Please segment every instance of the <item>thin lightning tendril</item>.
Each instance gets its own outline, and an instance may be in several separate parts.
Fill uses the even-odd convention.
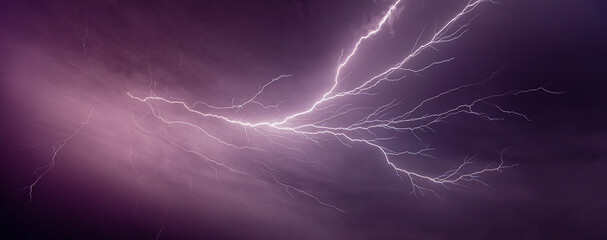
[[[37,176],[36,176],[34,181],[29,185],[24,188],[28,190],[29,202],[31,203],[33,195],[33,189],[46,174],[50,172],[50,171],[55,165],[57,156],[64,146],[76,136],[84,127],[90,123],[90,120],[93,114],[93,108],[87,117],[85,122],[80,123],[78,128],[75,129],[70,135],[59,142],[52,147],[53,149],[51,160],[46,166],[39,167],[31,176],[35,176],[38,171],[43,171]]]
[[[394,137],[382,138],[375,135],[374,130],[389,130],[397,133],[408,132],[418,138],[414,131],[434,131],[431,126],[457,114],[471,114],[487,120],[499,120],[474,109],[481,104],[492,106],[504,113],[517,115],[529,120],[524,114],[504,109],[490,102],[491,99],[506,96],[515,96],[523,93],[540,91],[557,94],[542,87],[533,89],[509,92],[486,96],[442,112],[430,113],[417,117],[412,117],[426,103],[446,95],[484,82],[470,84],[451,89],[424,100],[409,111],[395,117],[388,118],[388,111],[399,104],[396,100],[376,108],[373,112],[352,124],[347,126],[330,127],[325,125],[333,119],[351,112],[365,110],[359,107],[341,108],[329,116],[310,123],[302,124],[294,123],[296,119],[317,111],[331,108],[333,104],[321,109],[320,105],[341,97],[363,95],[372,95],[367,92],[383,82],[399,81],[403,78],[392,79],[391,76],[397,73],[409,72],[417,74],[434,66],[448,62],[455,58],[437,61],[417,69],[403,67],[426,49],[436,49],[436,45],[451,42],[461,37],[467,30],[468,23],[454,29],[455,22],[487,0],[470,1],[461,11],[435,32],[427,42],[417,46],[421,36],[417,39],[413,51],[398,63],[350,90],[338,92],[335,91],[340,82],[341,73],[355,55],[363,42],[380,32],[401,1],[399,0],[392,4],[375,28],[356,42],[350,52],[344,57],[340,55],[332,87],[326,92],[306,110],[289,115],[279,122],[249,122],[232,119],[224,115],[203,112],[195,109],[198,103],[216,110],[229,109],[240,109],[253,102],[265,108],[268,106],[258,103],[255,99],[262,94],[265,88],[280,79],[291,75],[282,75],[265,84],[254,96],[240,104],[224,107],[215,107],[199,101],[190,106],[183,101],[171,100],[156,96],[138,97],[129,92],[128,96],[138,101],[147,103],[156,118],[165,123],[187,125],[200,131],[219,142],[241,150],[248,147],[231,145],[208,133],[197,125],[179,121],[170,121],[155,113],[149,102],[162,102],[173,105],[179,105],[191,113],[204,117],[217,119],[247,128],[253,128],[259,132],[270,129],[293,133],[311,140],[320,135],[332,136],[348,147],[352,143],[361,143],[379,150],[386,162],[402,180],[407,177],[412,187],[412,194],[429,192],[438,196],[435,191],[421,185],[422,180],[449,188],[451,185],[460,186],[467,182],[475,182],[485,185],[478,177],[489,172],[499,172],[517,165],[506,165],[501,157],[499,164],[476,170],[466,170],[472,159],[467,159],[458,167],[439,176],[432,177],[397,166],[392,158],[401,155],[418,155],[432,157],[428,152],[433,149],[428,147],[417,151],[400,151],[391,149],[383,145],[382,141],[393,139]],[[335,206],[324,203],[317,197],[280,182],[266,166],[265,171],[291,194],[288,190],[295,190],[327,206],[343,211]],[[368,133],[371,138],[360,137],[361,133]]]
[[[417,150],[401,150],[390,147],[385,143],[397,138],[399,134],[407,133],[421,142],[420,132],[434,131],[433,126],[455,115],[468,114],[492,121],[500,119],[478,110],[481,106],[492,107],[501,113],[515,115],[530,120],[524,114],[505,109],[491,102],[493,99],[509,96],[516,96],[531,92],[544,92],[552,94],[561,94],[542,87],[513,91],[481,97],[440,112],[420,113],[421,109],[429,103],[442,97],[483,83],[493,78],[453,88],[426,99],[407,111],[394,116],[392,111],[402,102],[395,99],[376,108],[362,107],[351,104],[340,105],[335,103],[335,99],[358,96],[374,96],[373,92],[380,84],[401,81],[406,73],[418,74],[435,66],[450,62],[455,58],[442,59],[418,68],[411,68],[405,66],[427,49],[436,50],[438,45],[448,43],[458,39],[467,32],[469,23],[457,26],[456,23],[484,2],[492,2],[488,0],[471,0],[453,17],[443,25],[435,29],[429,40],[422,41],[426,26],[416,40],[411,52],[400,61],[378,74],[348,90],[338,91],[337,87],[345,78],[342,73],[366,41],[379,33],[397,10],[402,1],[397,0],[389,8],[374,28],[356,41],[351,50],[345,56],[343,50],[338,60],[332,85],[320,98],[311,103],[309,107],[302,111],[294,113],[276,121],[249,122],[232,118],[227,115],[216,113],[226,110],[238,111],[252,105],[256,105],[265,109],[278,107],[283,101],[273,105],[264,104],[257,99],[270,86],[292,75],[281,75],[259,87],[258,91],[245,101],[224,106],[215,106],[199,101],[189,104],[182,100],[160,97],[151,92],[149,96],[141,97],[127,91],[127,96],[136,101],[146,104],[149,109],[148,115],[167,125],[180,125],[201,133],[218,143],[238,151],[268,151],[263,149],[244,145],[239,145],[220,138],[195,123],[179,120],[171,120],[157,110],[158,104],[174,106],[198,117],[206,119],[213,119],[243,128],[248,140],[250,130],[260,134],[271,143],[297,152],[306,159],[300,161],[313,163],[303,150],[291,147],[276,140],[280,139],[291,142],[310,141],[323,147],[322,141],[337,140],[345,146],[351,147],[355,144],[362,144],[377,150],[387,165],[391,167],[401,180],[407,180],[411,185],[413,195],[431,193],[438,196],[435,191],[426,186],[433,183],[447,188],[453,186],[463,186],[467,183],[474,182],[489,186],[478,178],[488,173],[504,171],[517,165],[506,165],[500,152],[500,162],[476,170],[470,167],[473,158],[467,158],[457,167],[437,176],[430,176],[397,165],[395,160],[402,155],[433,157],[430,153],[433,149],[427,143],[425,148]],[[218,167],[264,182],[259,178],[178,143],[166,136],[144,128],[133,114],[131,120],[140,131],[160,138],[175,147],[206,161],[214,170],[217,178]],[[323,201],[315,195],[282,181],[269,165],[260,162],[258,168],[268,175],[272,183],[280,185],[292,197],[294,192],[313,199],[322,205],[345,213],[341,208]],[[54,148],[52,161],[30,186],[30,200],[33,187],[50,169],[54,164],[56,156],[63,146],[87,124],[88,120],[71,135]],[[342,123],[336,126],[334,120],[342,116],[363,111],[371,112],[349,124]],[[132,147],[129,141],[129,161],[132,154]],[[203,105],[208,111],[199,110],[199,105]],[[392,136],[382,136],[386,131],[391,132]]]

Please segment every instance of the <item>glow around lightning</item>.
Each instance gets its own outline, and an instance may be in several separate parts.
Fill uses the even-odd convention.
[[[472,183],[488,185],[479,178],[483,175],[502,171],[516,165],[505,163],[502,158],[492,164],[480,167],[473,164],[473,158],[466,158],[458,167],[433,175],[425,174],[409,168],[396,161],[411,156],[416,156],[433,158],[431,145],[418,149],[411,149],[407,146],[395,147],[397,136],[409,135],[423,143],[418,133],[432,131],[434,126],[455,115],[467,114],[491,121],[500,119],[480,110],[490,107],[502,113],[517,116],[529,120],[524,114],[501,107],[491,101],[497,98],[518,95],[531,92],[543,92],[558,94],[543,87],[487,95],[439,112],[426,112],[423,107],[438,99],[468,88],[480,85],[491,80],[493,76],[441,92],[420,102],[404,112],[399,107],[402,100],[394,99],[374,107],[362,107],[349,99],[356,97],[375,97],[383,84],[397,84],[409,74],[417,74],[450,62],[454,57],[438,59],[421,67],[411,67],[413,61],[423,52],[435,50],[460,38],[468,31],[470,14],[482,4],[491,1],[487,0],[474,0],[468,2],[445,23],[437,25],[431,34],[421,34],[409,53],[400,60],[388,66],[384,70],[348,89],[338,90],[341,84],[348,80],[344,75],[345,68],[353,66],[352,59],[360,54],[360,49],[365,48],[365,44],[382,32],[404,3],[396,0],[385,12],[381,18],[370,31],[345,50],[339,58],[333,75],[326,78],[332,83],[318,98],[310,99],[307,107],[279,119],[270,115],[263,121],[248,121],[246,117],[236,118],[233,113],[249,108],[258,107],[280,111],[280,105],[289,100],[272,103],[262,102],[259,98],[275,84],[288,84],[289,74],[281,75],[260,86],[257,92],[243,101],[219,106],[215,106],[202,101],[188,102],[177,98],[161,97],[152,91],[146,96],[131,92],[125,94],[136,103],[147,107],[148,111],[145,115],[150,116],[164,125],[177,125],[202,134],[212,141],[235,151],[258,153],[273,151],[253,144],[240,144],[215,134],[197,121],[187,121],[159,110],[158,105],[164,105],[200,119],[213,119],[230,126],[235,126],[243,130],[246,135],[250,132],[260,134],[270,144],[298,154],[303,162],[314,162],[303,149],[293,147],[285,142],[308,142],[324,147],[321,141],[331,139],[349,147],[356,144],[364,145],[378,157],[372,161],[381,160],[392,169],[395,175],[410,186],[412,194],[431,194],[439,196],[433,188],[463,186]],[[258,162],[260,172],[269,177],[263,179],[248,170],[239,168],[191,147],[157,131],[145,127],[140,118],[133,112],[130,119],[138,132],[160,138],[171,146],[204,160],[218,175],[218,167],[257,181],[273,184],[282,188],[294,199],[297,195],[307,197],[324,206],[343,212],[338,203],[329,203],[314,194],[313,190],[300,188],[283,181],[269,163]],[[52,167],[61,148],[87,124],[89,119],[54,149],[51,165],[41,168],[42,172],[28,188],[31,196],[34,186]],[[363,116],[350,122],[339,118],[356,114]],[[132,143],[129,142],[129,160],[133,154]]]

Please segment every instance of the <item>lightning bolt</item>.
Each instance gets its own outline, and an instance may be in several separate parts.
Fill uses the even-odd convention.
[[[79,124],[79,126],[67,137],[63,139],[54,145],[52,147],[53,151],[52,152],[52,156],[50,161],[47,165],[37,168],[31,176],[36,176],[34,181],[29,185],[24,188],[24,189],[28,190],[29,202],[31,203],[33,196],[33,189],[46,174],[48,174],[55,165],[57,156],[66,144],[72,140],[84,127],[90,123],[91,118],[93,114],[94,109],[91,109],[85,121]],[[37,173],[40,172],[40,174]]]
[[[277,120],[257,121],[248,121],[231,117],[229,113],[253,106],[277,110],[282,101],[276,104],[263,103],[258,99],[272,85],[277,84],[292,76],[287,74],[281,75],[260,86],[257,92],[242,102],[219,106],[211,105],[201,101],[190,102],[157,96],[150,90],[149,96],[140,96],[132,92],[126,92],[127,96],[134,101],[145,104],[148,111],[145,115],[152,117],[164,125],[181,126],[202,134],[216,143],[235,151],[260,152],[267,152],[267,149],[245,144],[238,144],[215,134],[196,122],[174,119],[158,109],[159,104],[181,110],[200,119],[210,119],[219,121],[225,124],[242,128],[249,139],[249,132],[260,134],[270,143],[296,152],[308,160],[311,160],[304,151],[281,142],[281,140],[293,142],[308,141],[323,147],[321,140],[337,140],[346,147],[350,147],[354,144],[361,144],[377,151],[380,159],[393,170],[396,176],[411,185],[411,194],[424,196],[429,193],[439,196],[430,186],[435,185],[447,188],[474,183],[488,185],[479,178],[484,175],[502,171],[516,166],[516,164],[506,164],[503,158],[503,151],[499,153],[499,161],[481,168],[473,166],[473,158],[467,158],[458,166],[439,175],[424,174],[397,164],[396,160],[404,156],[414,156],[433,157],[430,153],[433,149],[428,145],[422,149],[401,149],[390,144],[401,135],[407,134],[423,142],[418,135],[421,132],[434,131],[433,126],[455,115],[466,114],[490,121],[501,120],[481,110],[490,107],[504,114],[514,115],[529,120],[524,114],[503,108],[492,102],[498,98],[519,95],[532,92],[543,92],[551,94],[561,94],[542,87],[492,94],[477,98],[442,111],[428,112],[423,109],[430,103],[444,97],[492,80],[499,71],[485,80],[455,87],[423,100],[418,104],[406,111],[398,111],[401,101],[396,99],[376,107],[362,107],[352,102],[344,104],[335,100],[364,96],[375,96],[374,92],[381,85],[394,83],[402,80],[408,74],[416,74],[449,62],[455,58],[438,60],[417,68],[409,67],[410,63],[423,52],[437,49],[438,45],[450,43],[462,37],[468,30],[470,21],[456,26],[464,18],[484,2],[493,2],[489,0],[470,0],[443,25],[437,26],[428,39],[421,41],[425,31],[420,34],[409,54],[383,71],[349,89],[337,90],[345,80],[343,72],[367,41],[371,40],[382,31],[403,3],[398,0],[393,2],[372,30],[357,40],[350,50],[340,56],[332,78],[332,85],[316,99],[311,99],[308,107]],[[140,123],[141,119],[132,114],[131,121],[139,131],[158,138],[176,148],[203,160],[214,170],[217,178],[218,169],[224,169],[235,174],[239,174],[259,182],[271,183],[281,187],[293,198],[295,193],[310,198],[322,205],[341,212],[346,212],[337,206],[326,202],[316,195],[283,181],[268,164],[258,161],[258,169],[267,175],[265,179],[234,167],[162,134],[146,128]],[[31,196],[34,186],[51,168],[59,151],[71,139],[90,121],[86,120],[75,132],[55,147],[50,164],[39,169],[44,170],[28,188]],[[352,122],[336,121],[343,116],[350,116],[354,114],[365,113]],[[131,157],[133,153],[130,131],[129,133],[129,160],[136,173]],[[179,67],[182,63],[183,53],[181,53]],[[200,105],[204,106],[205,111],[201,110]]]

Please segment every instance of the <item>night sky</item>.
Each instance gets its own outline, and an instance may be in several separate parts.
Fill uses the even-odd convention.
[[[304,129],[347,126],[395,101],[370,119],[391,119],[415,109],[407,118],[424,118],[488,96],[534,89],[538,90],[492,98],[474,105],[473,112],[487,115],[465,113],[450,115],[426,128],[400,132],[385,128],[347,133],[348,137],[366,139],[404,154],[385,159],[380,148],[328,134],[300,134],[267,126],[243,126],[217,118],[194,114],[175,100],[197,111],[247,123],[276,122],[306,110],[332,88],[338,65],[346,60],[334,92],[348,91],[403,60],[463,9],[469,1],[449,0],[402,0],[376,34],[363,41],[351,59],[345,60],[357,40],[376,28],[394,0],[137,1],[1,1],[0,5],[0,156],[0,239],[607,239],[607,71],[607,4],[598,0],[508,0],[483,2],[454,22],[447,33],[455,37],[427,48],[401,67],[424,71],[397,71],[365,94],[342,97],[319,104],[314,111],[288,120],[286,127],[317,124]],[[461,171],[472,172],[497,166],[502,158],[507,168],[484,173],[457,184],[438,184],[416,178],[396,171],[396,167],[434,178],[461,165],[467,158],[473,161]],[[267,83],[281,75],[288,75],[267,86],[254,100],[241,108],[217,109],[247,102]],[[407,122],[409,128],[423,123]]]

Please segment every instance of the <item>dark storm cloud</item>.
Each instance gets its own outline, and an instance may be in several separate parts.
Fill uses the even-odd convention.
[[[567,94],[553,95],[540,93],[496,100],[503,108],[525,113],[532,121],[507,115],[504,121],[490,122],[466,116],[456,116],[422,137],[436,149],[437,160],[415,159],[397,162],[432,173],[457,166],[467,155],[476,155],[482,165],[500,157],[497,153],[505,148],[504,160],[520,166],[483,179],[493,188],[476,185],[451,191],[436,187],[443,200],[410,196],[410,184],[401,181],[373,150],[359,145],[350,148],[334,143],[328,152],[311,143],[297,146],[309,150],[310,158],[321,161],[319,165],[289,159],[297,155],[272,151],[252,157],[225,149],[201,134],[191,136],[186,128],[170,128],[172,136],[192,147],[208,146],[208,154],[248,170],[261,168],[253,160],[277,158],[271,165],[282,170],[281,178],[304,188],[348,212],[343,214],[298,194],[294,199],[280,187],[220,170],[221,178],[205,163],[170,146],[161,138],[137,132],[131,122],[131,113],[144,115],[146,108],[129,101],[127,90],[143,96],[153,89],[157,94],[220,105],[231,104],[232,97],[253,94],[259,86],[282,74],[294,74],[260,99],[272,103],[288,99],[272,117],[277,119],[304,108],[330,86],[338,56],[374,25],[392,1],[273,1],[104,1],[10,1],[0,4],[0,71],[2,123],[2,225],[0,234],[10,238],[154,238],[162,228],[161,238],[194,239],[586,239],[605,237],[606,197],[601,183],[606,182],[607,114],[605,110],[607,83],[605,4],[598,1],[505,1],[501,4],[485,4],[476,12],[469,31],[460,39],[423,56],[411,64],[422,66],[437,60],[454,57],[453,61],[409,78],[400,85],[383,85],[382,98],[403,100],[404,109],[430,96],[463,84],[480,81],[502,68],[493,81],[428,106],[433,111],[480,95],[541,86]],[[457,11],[465,1],[407,1],[385,33],[367,43],[353,63],[350,80],[354,81],[375,74],[406,55],[423,29],[429,32]],[[31,173],[49,162],[53,144],[71,133],[93,108],[92,123],[59,154],[57,164],[37,189],[31,205],[23,188],[32,182]],[[239,128],[222,128],[218,122],[199,120],[213,132],[239,143],[247,140]],[[258,120],[268,116],[266,111],[242,111],[239,116]],[[136,176],[129,161],[129,144],[133,145],[133,161],[141,176]],[[164,131],[158,124],[142,121],[147,128]],[[356,103],[372,105],[377,102],[356,99]],[[162,112],[173,113],[167,106],[157,106]],[[259,138],[256,146],[269,147]],[[268,175],[258,174],[259,178],[269,182]]]

